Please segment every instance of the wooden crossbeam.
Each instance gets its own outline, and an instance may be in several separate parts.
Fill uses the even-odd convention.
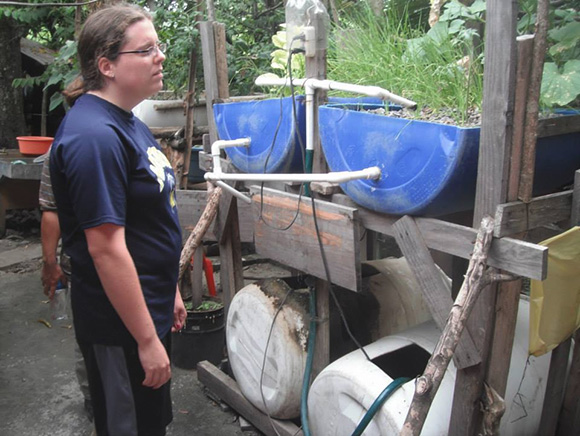
[[[489,254],[488,265],[504,270],[513,274],[538,280],[544,280],[547,274],[547,247],[509,238],[495,239]],[[477,232],[471,228],[431,218],[415,217],[416,223],[420,230],[427,247],[446,253],[466,259],[470,258]],[[381,233],[394,236],[393,225],[399,217],[381,214],[361,208],[358,211],[358,217],[365,228]],[[355,206],[354,202],[344,195],[336,195],[332,197],[334,202]]]

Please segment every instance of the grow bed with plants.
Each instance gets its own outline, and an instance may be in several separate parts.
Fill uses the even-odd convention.
[[[320,107],[319,114],[321,143],[329,166],[332,171],[353,171],[372,166],[380,166],[382,173],[380,180],[358,180],[341,184],[342,190],[357,203],[374,211],[391,214],[412,214],[436,216],[472,209],[475,196],[480,127],[463,127],[419,120],[392,117],[374,113],[381,106],[371,105],[328,105]],[[573,181],[574,173],[580,166],[580,133],[570,133],[538,139],[535,171],[534,196],[552,192]]]

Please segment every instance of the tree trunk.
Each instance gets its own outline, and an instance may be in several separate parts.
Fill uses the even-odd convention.
[[[18,148],[16,137],[28,134],[25,122],[24,113],[23,94],[21,88],[14,88],[12,85],[13,80],[22,76],[20,45],[21,30],[13,19],[4,16],[0,16],[0,49],[0,148]]]

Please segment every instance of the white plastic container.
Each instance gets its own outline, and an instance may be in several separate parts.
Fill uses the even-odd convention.
[[[236,293],[229,307],[226,325],[226,338],[228,354],[231,368],[242,393],[256,408],[273,417],[280,419],[289,419],[299,416],[301,388],[306,358],[309,319],[308,314],[308,293],[303,290],[296,290],[291,293],[276,319],[269,342],[268,338],[274,317],[283,299],[290,289],[286,283],[280,280],[266,280],[248,285]],[[267,352],[264,366],[264,358],[267,343]]]
[[[133,113],[150,128],[173,127],[180,127],[185,126],[186,121],[183,100],[156,100],[146,99],[133,108]],[[194,122],[196,126],[208,126],[207,115],[207,110],[205,104],[206,103],[195,105],[194,110]]]
[[[347,436],[351,434],[379,394],[397,377],[412,375],[412,366],[425,365],[441,334],[433,322],[428,322],[403,332],[383,338],[364,348],[374,362],[368,361],[360,350],[356,350],[331,364],[318,375],[310,389],[308,403],[309,418],[312,434],[328,436]],[[529,302],[521,300],[506,395],[506,412],[501,423],[500,434],[505,435],[527,436],[536,434],[540,419],[550,358],[550,354],[537,358],[531,357],[527,364],[529,312]],[[398,389],[388,398],[364,432],[365,436],[399,435],[414,394],[414,382],[410,381]],[[421,435],[446,435],[448,430],[455,384],[456,369],[451,361],[433,402]]]

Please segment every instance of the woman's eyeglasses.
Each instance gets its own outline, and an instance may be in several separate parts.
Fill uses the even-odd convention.
[[[146,56],[154,56],[158,54],[160,52],[164,53],[165,52],[167,48],[167,44],[165,43],[156,43],[155,45],[143,50],[137,50],[123,51],[118,53],[118,55],[125,54],[140,54]]]

